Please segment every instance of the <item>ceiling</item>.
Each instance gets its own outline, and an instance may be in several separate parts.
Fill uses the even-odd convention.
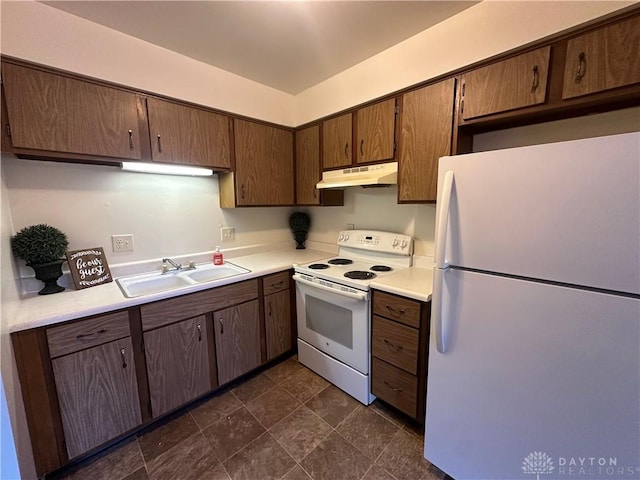
[[[477,1],[159,1],[55,1],[42,1],[48,5],[271,87],[294,95],[474,5]]]

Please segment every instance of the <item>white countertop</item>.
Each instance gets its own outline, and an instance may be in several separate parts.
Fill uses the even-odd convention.
[[[40,296],[36,294],[30,294],[22,299],[16,315],[10,320],[9,331],[12,332],[50,325],[65,321],[127,308],[151,302],[221,286],[286,270],[297,264],[309,263],[332,255],[326,251],[309,249],[297,250],[292,248],[229,258],[224,260],[250,270],[249,273],[169,291],[132,298],[125,298],[115,281],[94,287],[81,290],[68,289],[58,294]],[[422,301],[430,301],[432,268],[411,267],[372,282],[371,287]]]

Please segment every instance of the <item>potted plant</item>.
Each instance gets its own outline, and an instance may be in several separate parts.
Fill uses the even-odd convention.
[[[290,216],[289,220],[289,224],[294,236],[296,243],[296,249],[305,249],[304,242],[306,240],[310,225],[310,217],[306,213],[300,212],[295,212]]]
[[[11,238],[11,245],[13,253],[18,257],[26,261],[26,265],[34,269],[36,278],[45,284],[44,288],[37,293],[41,295],[57,293],[63,291],[64,287],[58,285],[56,280],[62,276],[62,263],[67,260],[63,258],[68,246],[68,242],[66,234],[56,228],[46,224],[39,224],[24,228]]]

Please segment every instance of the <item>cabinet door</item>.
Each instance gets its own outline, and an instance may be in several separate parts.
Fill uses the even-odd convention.
[[[223,115],[216,114],[195,108],[153,98],[147,98],[147,104],[153,161],[184,164],[215,168],[230,168],[230,119]]]
[[[322,143],[323,147],[322,156],[322,166],[323,170],[352,165],[352,114],[349,113],[323,122],[322,134],[323,138]]]
[[[2,63],[2,77],[13,147],[47,151],[133,159],[140,159],[140,132],[138,126],[137,98],[135,94],[81,80],[6,63]]]
[[[439,158],[450,154],[451,150],[455,80],[451,79],[407,93],[403,96],[402,109],[402,123],[399,158],[398,200],[402,202],[423,201],[436,201],[437,163]]]
[[[640,15],[632,18],[594,31],[569,40],[567,47],[562,99],[566,99],[634,84],[640,82]]]
[[[294,201],[293,148],[293,133],[283,129],[236,119],[234,123],[235,128],[236,174],[235,178],[237,205],[242,206],[271,205],[292,205]]]
[[[356,145],[357,149],[357,163],[361,163],[394,159],[395,149],[395,133],[396,103],[394,98],[386,101],[358,110],[357,115],[357,141]]]
[[[214,312],[215,339],[218,376],[218,383],[222,385],[237,377],[258,367],[261,362],[261,347],[259,310],[258,299],[238,306]]]
[[[58,358],[52,361],[68,456],[72,459],[93,448],[141,424],[141,417],[131,339],[128,337]]]
[[[205,316],[199,316],[150,331],[144,333],[145,354],[146,358],[150,394],[153,416],[156,417],[168,411],[178,407],[212,389],[209,366],[207,339],[207,322]]]
[[[538,49],[465,73],[463,81],[463,102],[461,108],[462,118],[466,120],[495,113],[502,112],[544,103],[546,99],[547,80],[551,46]]]
[[[319,126],[317,125],[296,132],[296,204],[299,205],[320,205],[320,196],[316,185],[320,180],[320,151]]]
[[[265,322],[267,353],[267,360],[270,360],[292,349],[291,336],[291,302],[290,291],[289,289],[266,296],[264,300]]]

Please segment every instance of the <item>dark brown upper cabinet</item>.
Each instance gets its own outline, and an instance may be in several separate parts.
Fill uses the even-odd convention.
[[[147,105],[152,157],[153,161],[206,167],[227,170],[231,168],[230,138],[230,118],[226,116],[200,109],[154,98],[147,98]]]
[[[464,121],[496,113],[509,111],[544,103],[546,99],[547,85],[551,46],[546,46],[541,48],[509,58],[463,74],[462,79],[462,96],[460,104],[461,116]]]
[[[123,159],[141,159],[141,135],[148,135],[140,128],[138,110],[144,100],[134,93],[36,69],[2,62],[2,81],[7,110],[4,128],[9,135],[12,147],[33,152],[55,152],[74,155],[85,155]]]
[[[396,99],[390,99],[360,109],[356,112],[357,120],[356,163],[364,163],[377,162],[394,159],[395,152]]]
[[[325,170],[348,166],[352,164],[352,113],[346,114],[323,121],[322,126],[322,169]]]
[[[640,17],[636,16],[627,20],[607,26],[568,40],[565,65],[562,98],[567,99],[604,91],[616,88],[640,83]]]
[[[399,158],[398,202],[432,202],[436,200],[437,174],[438,159],[451,153],[455,83],[455,79],[449,79],[404,94],[402,98],[402,113]]]

